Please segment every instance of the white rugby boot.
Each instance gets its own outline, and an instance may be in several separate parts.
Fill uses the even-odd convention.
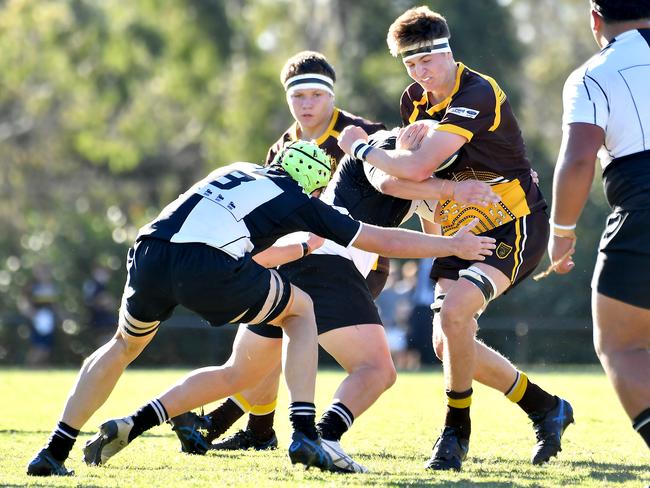
[[[333,464],[343,472],[356,473],[364,473],[369,472],[367,468],[353,460],[343,449],[338,441],[321,439],[321,444],[325,451],[331,456]]]
[[[100,465],[104,464],[112,457],[129,444],[129,434],[134,425],[133,420],[129,417],[123,418],[108,420],[101,425],[98,432],[88,441],[83,449],[84,456],[83,457],[85,463],[89,465]]]

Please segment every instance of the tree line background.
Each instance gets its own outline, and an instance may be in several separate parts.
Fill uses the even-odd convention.
[[[399,124],[399,96],[410,81],[400,61],[391,57],[384,41],[389,24],[407,8],[425,3],[446,16],[452,32],[451,43],[456,60],[497,79],[510,98],[521,123],[531,159],[540,176],[542,190],[550,202],[553,169],[561,134],[561,87],[568,73],[597,51],[588,26],[588,0],[433,0],[428,2],[397,0],[202,0],[102,0],[0,0],[0,294],[0,363],[19,361],[26,337],[19,335],[21,306],[35,267],[47,263],[59,288],[59,301],[67,347],[61,356],[75,358],[88,352],[75,341],[85,329],[86,318],[81,289],[93,266],[100,264],[114,271],[109,287],[118,298],[124,282],[125,255],[139,228],[188,186],[213,168],[238,160],[262,162],[268,147],[291,122],[278,74],[286,58],[301,50],[312,49],[324,52],[337,70],[337,106],[392,127]],[[528,281],[494,304],[487,315],[491,323],[555,323],[560,341],[565,338],[563,324],[590,329],[589,284],[598,239],[607,207],[599,183],[580,222],[575,272],[565,277],[552,276],[541,282]],[[589,342],[578,346],[590,351]]]

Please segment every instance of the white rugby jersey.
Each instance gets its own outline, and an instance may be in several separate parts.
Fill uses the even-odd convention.
[[[604,170],[614,159],[644,151],[650,150],[650,29],[639,29],[625,32],[617,36],[603,49],[570,75],[565,84],[563,94],[564,115],[563,125],[579,122],[597,125],[605,131],[605,143],[598,155]]]
[[[299,186],[286,173],[244,162],[229,165],[215,170],[165,207],[157,218],[140,229],[138,238],[149,237],[176,243],[201,243],[217,248],[235,258],[241,258],[247,253],[255,254],[269,247],[282,236],[297,231],[309,231],[332,240],[345,247],[351,245],[356,239],[361,228],[361,223],[339,212],[322,202],[303,193]]]

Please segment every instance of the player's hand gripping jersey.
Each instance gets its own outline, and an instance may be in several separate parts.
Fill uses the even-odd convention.
[[[178,243],[203,243],[221,250],[236,259],[243,257],[247,253],[256,254],[271,246],[277,239],[289,233],[299,231],[309,231],[327,238],[347,247],[354,241],[361,227],[360,223],[339,212],[317,199],[307,196],[289,175],[272,168],[266,168],[250,163],[239,162],[217,169],[163,209],[159,216],[140,230],[138,238],[145,236]]]
[[[478,218],[480,222],[472,232],[482,233],[547,207],[537,185],[531,180],[531,165],[525,154],[525,145],[517,122],[505,94],[493,79],[469,69],[459,62],[454,90],[449,97],[437,104],[430,104],[427,94],[419,84],[413,82],[403,93],[401,99],[401,115],[404,126],[419,120],[431,119],[439,122],[436,130],[449,132],[460,135],[468,140],[452,163],[448,165],[443,164],[435,174],[436,177],[458,181],[474,179],[489,183],[502,200],[498,203],[484,207],[462,205],[452,200],[441,200],[428,216],[426,211],[421,213],[426,219],[435,214],[435,221],[441,224],[443,235],[451,235],[473,218]]]
[[[372,185],[373,175],[381,171],[374,167],[350,156],[344,156],[321,198],[325,202],[356,219],[363,222],[384,227],[397,227],[411,216],[418,203],[383,194]],[[367,275],[376,261],[378,255],[352,247],[346,249],[334,242],[327,241],[313,254],[331,254],[343,256],[353,261],[363,276]],[[394,149],[396,136],[387,131],[380,131],[370,136],[369,141],[371,145],[387,149]]]

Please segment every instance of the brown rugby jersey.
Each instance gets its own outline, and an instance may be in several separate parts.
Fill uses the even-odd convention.
[[[326,131],[317,139],[314,142],[326,152],[330,157],[334,158],[337,164],[345,154],[338,145],[337,139],[341,131],[346,127],[351,125],[358,126],[364,129],[369,135],[385,128],[383,124],[370,121],[335,107],[332,117]],[[270,164],[281,149],[287,144],[299,139],[297,132],[297,124],[295,121],[270,148],[266,157],[265,164]]]
[[[439,200],[436,210],[436,221],[442,225],[443,235],[451,235],[476,216],[480,222],[472,231],[479,234],[546,207],[546,203],[538,187],[531,179],[531,164],[526,155],[523,137],[506,95],[493,78],[469,69],[461,63],[457,63],[458,69],[452,94],[438,104],[431,104],[425,91],[418,83],[412,83],[402,94],[400,111],[403,124],[407,125],[418,120],[432,119],[440,122],[436,129],[464,136],[468,141],[460,150],[455,162],[434,172],[436,177],[457,181],[475,179],[489,183],[502,200],[498,203],[484,207],[462,205],[452,200]]]

